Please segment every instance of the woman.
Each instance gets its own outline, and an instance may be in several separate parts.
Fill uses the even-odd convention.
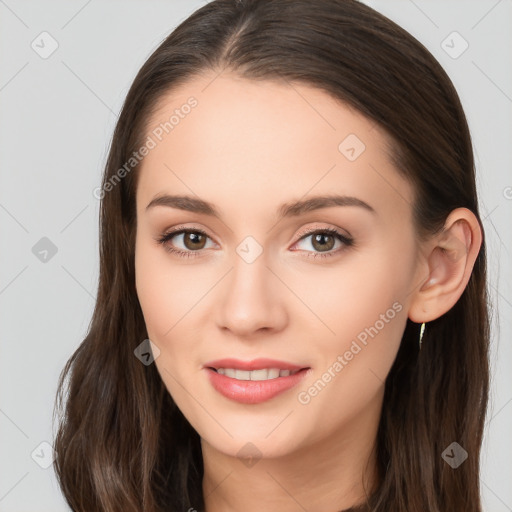
[[[451,81],[433,56],[408,33],[372,9],[353,0],[214,0],[182,22],[143,65],[128,94],[115,130],[102,185],[100,275],[96,306],[87,336],[62,372],[58,398],[61,419],[55,443],[57,475],[68,503],[76,511],[252,510],[480,512],[479,459],[488,394],[488,317],[485,248],[477,201],[471,140],[465,116]]]

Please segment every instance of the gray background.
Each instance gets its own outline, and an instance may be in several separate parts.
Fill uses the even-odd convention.
[[[51,422],[58,374],[85,334],[93,310],[98,273],[98,202],[92,191],[98,186],[116,118],[133,77],[150,53],[175,26],[205,2],[198,0],[81,1],[32,1],[0,0],[0,227],[1,239],[0,262],[0,512],[56,512],[69,510],[60,493],[51,464],[51,447],[41,443],[53,441]],[[424,43],[448,72],[460,94],[474,139],[482,215],[488,243],[490,274],[489,288],[496,313],[493,320],[492,395],[483,451],[481,487],[487,512],[512,511],[512,433],[511,260],[512,238],[510,226],[512,203],[511,143],[512,95],[512,4],[510,0],[469,1],[383,0],[366,2],[398,23]],[[46,30],[58,44],[57,50],[45,60],[31,46],[33,41],[42,48],[40,33]],[[46,236],[58,251],[42,262],[36,250]],[[466,40],[469,48],[455,59]],[[45,39],[44,49],[49,50],[51,40]]]

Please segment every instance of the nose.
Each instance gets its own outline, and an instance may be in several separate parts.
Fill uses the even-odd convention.
[[[217,296],[217,324],[220,329],[228,330],[237,337],[249,337],[263,331],[280,331],[285,327],[288,321],[288,315],[285,303],[286,297],[286,288],[276,275],[267,265],[267,260],[261,256],[252,263],[248,263],[241,258],[235,258],[233,268],[223,281]]]

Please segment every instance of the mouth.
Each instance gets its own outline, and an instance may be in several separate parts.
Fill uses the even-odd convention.
[[[274,368],[266,368],[255,370],[243,370],[232,368],[220,368],[208,367],[212,370],[221,375],[234,379],[242,381],[262,381],[275,379],[281,377],[287,377],[301,371],[301,369],[293,370]]]
[[[228,399],[245,404],[257,404],[268,400],[296,386],[305,376],[311,368],[307,366],[302,366],[282,361],[267,359],[259,359],[251,361],[242,361],[234,359],[223,359],[205,364],[203,368],[207,373],[211,384],[215,390]]]

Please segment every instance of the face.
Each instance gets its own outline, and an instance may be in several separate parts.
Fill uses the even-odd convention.
[[[162,98],[145,134],[155,142],[141,164],[137,191],[136,286],[149,337],[160,352],[154,363],[174,401],[205,442],[227,455],[236,455],[249,441],[267,458],[293,453],[343,432],[349,437],[364,429],[364,421],[379,414],[385,379],[395,358],[406,322],[409,297],[417,281],[417,250],[411,210],[412,188],[390,164],[386,135],[366,118],[316,88],[267,81],[256,82],[225,74],[199,77]],[[324,196],[341,198],[324,204],[321,199],[295,207],[291,205]],[[166,196],[189,196],[190,200],[153,199]],[[172,129],[164,124],[175,113]]]

